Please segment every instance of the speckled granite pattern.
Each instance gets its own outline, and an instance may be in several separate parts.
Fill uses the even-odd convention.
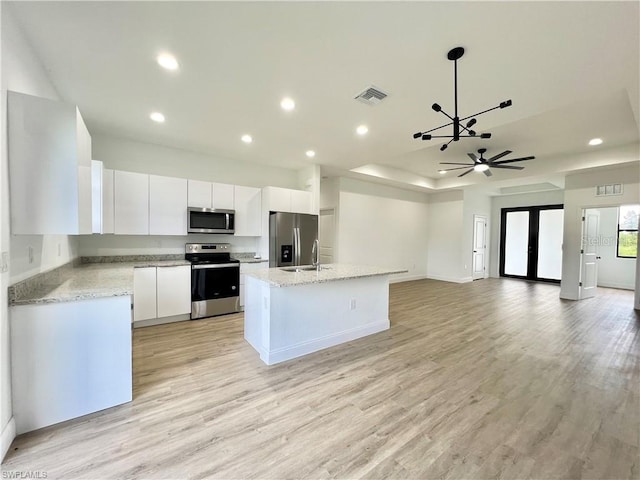
[[[105,297],[131,295],[133,291],[133,272],[135,267],[191,265],[186,261],[182,259],[164,261],[152,260],[133,262],[99,263],[89,263],[73,265],[65,265],[52,271],[41,274],[9,287],[9,305],[17,305],[55,303]]]
[[[242,263],[261,263],[268,262],[268,259],[259,258],[259,259],[254,258],[256,253],[250,252],[242,252],[234,253],[232,252],[230,257],[238,260]]]
[[[101,256],[81,257],[81,263],[85,264],[88,263],[120,263],[143,262],[173,261],[180,260],[184,260],[184,254],[164,254],[160,255],[134,255],[112,256]]]
[[[285,287],[352,279],[375,276],[388,275],[402,273],[406,273],[408,270],[400,269],[391,269],[383,267],[343,264],[329,264],[321,266],[320,271],[285,272],[280,268],[268,268],[245,272],[245,276],[252,277],[268,283],[272,286],[279,287]]]

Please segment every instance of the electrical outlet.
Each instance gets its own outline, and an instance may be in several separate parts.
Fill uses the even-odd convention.
[[[350,310],[355,310],[356,308],[356,299],[351,299],[350,302]]]
[[[4,251],[1,255],[1,272],[4,273],[8,271],[9,253],[10,252]]]
[[[32,246],[29,246],[28,249],[28,260],[29,264],[33,263],[34,259],[34,250]]]

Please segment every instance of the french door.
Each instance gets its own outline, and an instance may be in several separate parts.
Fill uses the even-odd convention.
[[[545,205],[537,206],[510,208],[503,208],[501,212],[500,276],[559,283],[561,278],[562,259],[563,223],[563,205]]]

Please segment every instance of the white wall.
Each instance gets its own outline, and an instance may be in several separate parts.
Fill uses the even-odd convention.
[[[215,182],[260,187],[269,185],[296,189],[301,188],[299,175],[295,170],[279,168],[253,163],[224,159],[185,150],[99,134],[92,134],[93,159],[103,161],[105,168]]]
[[[427,195],[419,193],[347,178],[339,178],[339,212],[337,216],[337,262],[381,266],[406,269],[408,273],[392,277],[392,281],[398,281],[425,278],[427,271],[427,220],[428,214]]]
[[[464,215],[464,191],[452,191],[429,195],[429,212],[427,224],[428,234],[427,249],[428,247],[427,272],[428,278],[461,283],[471,280],[464,275],[464,262],[462,258],[463,246],[465,244],[463,219]]]
[[[636,265],[636,260],[631,258],[621,258],[617,257],[617,238],[618,216],[618,208],[614,207],[596,209],[600,212],[598,254],[601,258],[598,262],[598,286],[634,290],[635,285]]]
[[[600,169],[595,171],[567,176],[565,180],[565,201],[563,259],[562,277],[560,297],[566,299],[577,300],[579,296],[580,258],[582,219],[582,209],[589,207],[594,208],[638,203],[640,196],[639,180],[640,176],[640,162],[634,162],[633,164],[605,170]],[[607,196],[595,197],[595,185],[612,183],[623,183],[623,194],[619,196]]]
[[[0,456],[4,455],[13,437],[12,407],[11,402],[9,314],[7,306],[7,291],[8,285],[27,276],[56,267],[67,262],[76,256],[76,242],[73,237],[63,236],[10,236],[8,167],[6,125],[7,111],[7,90],[11,90],[57,100],[59,96],[37,56],[32,49],[11,13],[11,8],[4,1],[1,6],[2,26],[2,39],[1,108],[0,117],[2,122],[1,135],[0,186],[0,251],[9,252],[10,258],[9,272],[0,274],[0,416],[0,427],[2,431],[2,442]],[[24,261],[28,254],[27,245],[34,246],[34,262],[30,264]],[[58,255],[58,244],[60,244],[60,255]]]
[[[511,208],[529,206],[564,204],[564,191],[558,189],[557,191],[539,192],[511,195],[498,196],[492,197],[491,204],[491,219],[490,230],[491,234],[490,253],[490,277],[499,277],[500,234],[501,208]]]

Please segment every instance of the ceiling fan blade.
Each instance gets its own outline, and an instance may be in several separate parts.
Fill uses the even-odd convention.
[[[450,162],[440,162],[440,164],[453,165],[462,165],[473,166],[473,164],[464,163]]]
[[[469,167],[474,168],[470,166],[465,166],[467,167],[459,167],[447,169],[443,170],[446,171],[458,170],[462,169],[471,168]]]
[[[515,162],[528,160],[535,159],[535,157],[534,156],[531,156],[527,157],[523,157],[514,159],[504,160],[497,162],[492,162],[497,165],[506,163],[510,163]]]
[[[475,169],[473,168],[471,168],[465,172],[461,173],[463,174],[458,175],[458,177],[461,177],[468,174],[469,173]]]
[[[490,170],[488,169],[486,170],[484,170],[483,173],[488,177],[492,176],[492,174]]]
[[[512,153],[512,151],[508,150],[506,150],[499,154],[495,155],[495,156],[488,159],[489,162],[491,162]]]
[[[480,158],[476,156],[475,153],[467,153],[467,155],[471,158],[474,163],[478,163],[479,159]]]
[[[493,168],[506,169],[522,170],[526,167],[515,166],[499,165],[492,165],[489,167]]]

